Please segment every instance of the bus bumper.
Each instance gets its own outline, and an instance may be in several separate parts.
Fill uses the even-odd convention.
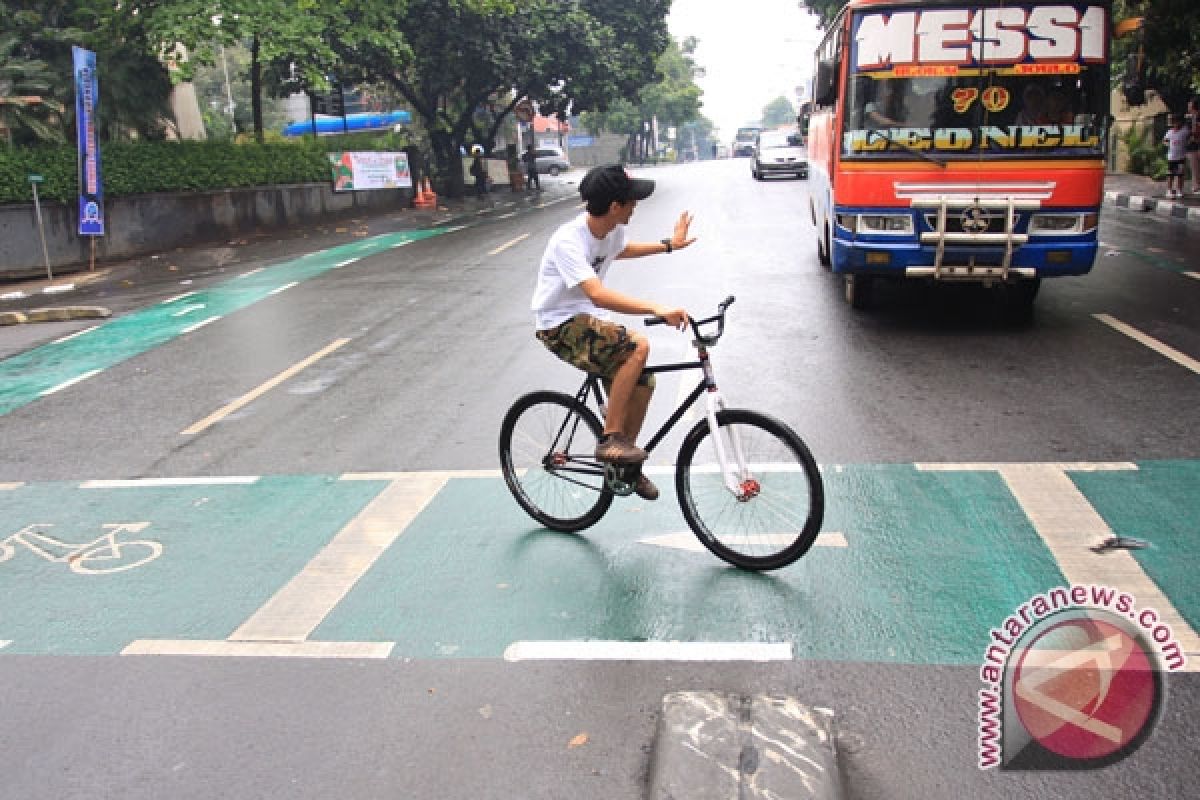
[[[1092,269],[1099,245],[1094,235],[1087,237],[1032,239],[1006,253],[1006,247],[975,246],[967,247],[943,246],[940,255],[938,246],[911,241],[848,239],[835,235],[832,241],[832,270],[841,273],[962,281],[988,281],[1083,275]]]

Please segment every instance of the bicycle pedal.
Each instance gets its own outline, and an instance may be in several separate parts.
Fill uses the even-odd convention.
[[[605,483],[607,488],[615,495],[624,497],[633,493],[640,471],[640,465],[621,465],[606,463],[604,467]]]

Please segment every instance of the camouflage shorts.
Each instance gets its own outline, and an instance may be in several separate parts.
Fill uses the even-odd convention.
[[[578,314],[555,328],[535,332],[537,338],[560,359],[586,372],[602,377],[607,385],[617,370],[625,361],[636,346],[633,338],[624,326],[586,314]],[[637,383],[652,389],[655,385],[655,375],[642,373]]]

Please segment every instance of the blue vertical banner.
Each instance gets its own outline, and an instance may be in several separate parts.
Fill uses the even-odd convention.
[[[96,73],[96,56],[94,52],[77,47],[72,47],[75,87],[78,155],[80,192],[79,199],[79,236],[104,236],[103,198],[99,147],[96,126],[99,95]]]

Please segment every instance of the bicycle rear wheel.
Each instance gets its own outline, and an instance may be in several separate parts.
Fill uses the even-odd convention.
[[[676,471],[676,490],[686,521],[704,545],[718,557],[738,567],[753,570],[772,570],[791,564],[809,550],[817,538],[823,520],[824,504],[823,483],[816,463],[802,439],[785,424],[769,416],[748,410],[725,410],[717,413],[718,434],[730,468],[737,470],[736,448],[740,447],[748,474],[730,476],[737,491],[727,486],[707,422],[703,420],[691,430],[681,446]]]
[[[603,430],[596,414],[574,397],[553,391],[538,391],[519,398],[506,415],[502,424],[499,442],[499,454],[505,482],[520,506],[536,520],[548,528],[565,532],[574,532],[590,526],[600,519],[612,504],[613,496],[605,484],[604,467],[594,458],[595,449]]]

